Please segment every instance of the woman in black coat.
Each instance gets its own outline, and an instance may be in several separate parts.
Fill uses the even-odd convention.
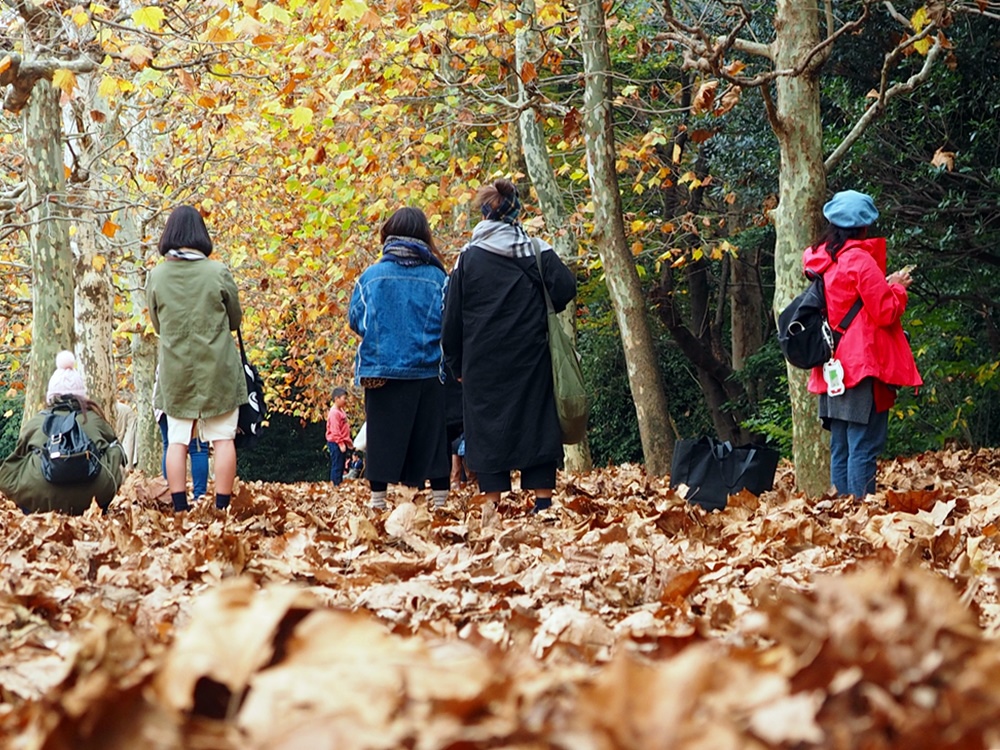
[[[549,507],[562,454],[561,434],[555,404],[547,336],[546,306],[541,286],[543,278],[556,311],[562,311],[575,295],[575,277],[546,242],[531,239],[518,221],[520,205],[515,185],[504,179],[479,189],[476,199],[484,218],[474,229],[471,241],[461,252],[447,287],[442,342],[447,365],[462,384],[467,465],[476,473],[480,490],[496,502],[503,491],[510,490],[510,470],[521,470],[521,488],[535,490],[535,511]],[[541,249],[542,273],[539,277],[534,242]]]

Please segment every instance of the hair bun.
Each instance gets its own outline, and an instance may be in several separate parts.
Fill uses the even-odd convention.
[[[495,181],[494,186],[502,197],[510,197],[516,193],[516,187],[512,181],[505,178]]]
[[[71,351],[66,350],[59,352],[56,358],[56,365],[57,369],[72,369],[75,365],[75,356]]]

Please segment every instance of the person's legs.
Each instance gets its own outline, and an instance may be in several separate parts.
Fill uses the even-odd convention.
[[[848,427],[850,423],[844,420],[836,419],[830,419],[831,438],[830,443],[831,458],[830,463],[830,482],[839,494],[850,494],[848,472],[850,453],[848,438]]]
[[[847,433],[850,455],[847,468],[849,492],[859,499],[875,492],[876,484],[877,459],[884,448],[887,437],[888,411],[876,413],[873,408],[868,424],[849,423]]]
[[[510,471],[504,472],[477,472],[477,482],[481,493],[485,494],[486,498],[495,504],[499,502],[502,492],[511,490]]]
[[[230,496],[235,482],[237,460],[234,439],[227,440],[214,440],[212,444],[215,452],[215,488],[217,496],[222,495]]]
[[[207,486],[209,470],[209,443],[200,441],[196,436],[190,443],[188,449],[193,487],[193,496],[196,498],[204,496],[207,492]]]
[[[168,447],[169,446],[168,437],[167,416],[165,413],[161,413],[158,422],[162,439],[162,447],[161,470],[162,474],[165,479],[167,475],[166,466],[166,459]]]
[[[343,483],[344,468],[346,456],[346,451],[341,451],[337,443],[328,443],[331,457],[331,480],[335,487]]]
[[[371,495],[370,507],[375,510],[386,510],[387,506],[386,501],[388,483],[373,480],[369,480]]]
[[[168,446],[165,456],[165,470],[167,482],[175,512],[188,511],[189,507],[187,500],[186,485],[187,469],[187,453],[194,426],[193,420],[172,417],[167,415],[167,430]]]
[[[236,477],[237,457],[234,440],[236,433],[239,409],[235,409],[230,412],[201,419],[201,434],[207,442],[211,442],[215,456],[215,480],[216,508],[223,509],[228,507]]]
[[[179,492],[186,492],[187,462],[187,445],[182,443],[171,443],[168,447],[165,460],[168,485],[171,494]]]
[[[329,478],[331,482],[335,481],[336,468],[339,451],[337,444],[331,441],[327,441],[328,450],[330,458],[330,471]]]
[[[551,507],[556,480],[557,463],[553,461],[522,469],[521,476],[521,488],[534,490],[535,498],[535,512],[541,511]]]
[[[441,508],[446,505],[450,486],[450,476],[442,476],[444,477],[431,478],[430,482],[434,507]]]

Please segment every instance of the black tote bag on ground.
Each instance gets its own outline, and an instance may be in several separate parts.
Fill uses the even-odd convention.
[[[756,495],[772,489],[779,453],[773,449],[757,445],[749,445],[734,447],[728,442],[723,442],[711,437],[704,437],[697,439],[684,439],[677,442],[674,449],[669,486],[674,488],[682,484],[688,487],[687,500],[708,510],[723,510],[726,506],[729,496],[745,489]]]

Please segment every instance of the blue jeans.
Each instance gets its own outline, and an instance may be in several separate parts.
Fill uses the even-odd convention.
[[[328,446],[331,459],[331,463],[330,480],[335,486],[341,484],[343,480],[346,455],[346,451],[341,451],[337,443],[328,441]]]
[[[191,441],[188,447],[193,487],[193,496],[196,498],[207,494],[207,485],[209,469],[209,445],[195,437]],[[163,445],[163,457],[161,463],[161,469],[164,477],[166,477],[166,469],[165,462],[168,445],[168,431],[166,414],[162,414],[159,423]]]
[[[873,407],[868,424],[863,424],[836,419],[830,419],[831,437],[831,482],[841,494],[848,494],[860,498],[875,491],[876,485],[876,460],[886,445],[889,410],[877,414]]]

